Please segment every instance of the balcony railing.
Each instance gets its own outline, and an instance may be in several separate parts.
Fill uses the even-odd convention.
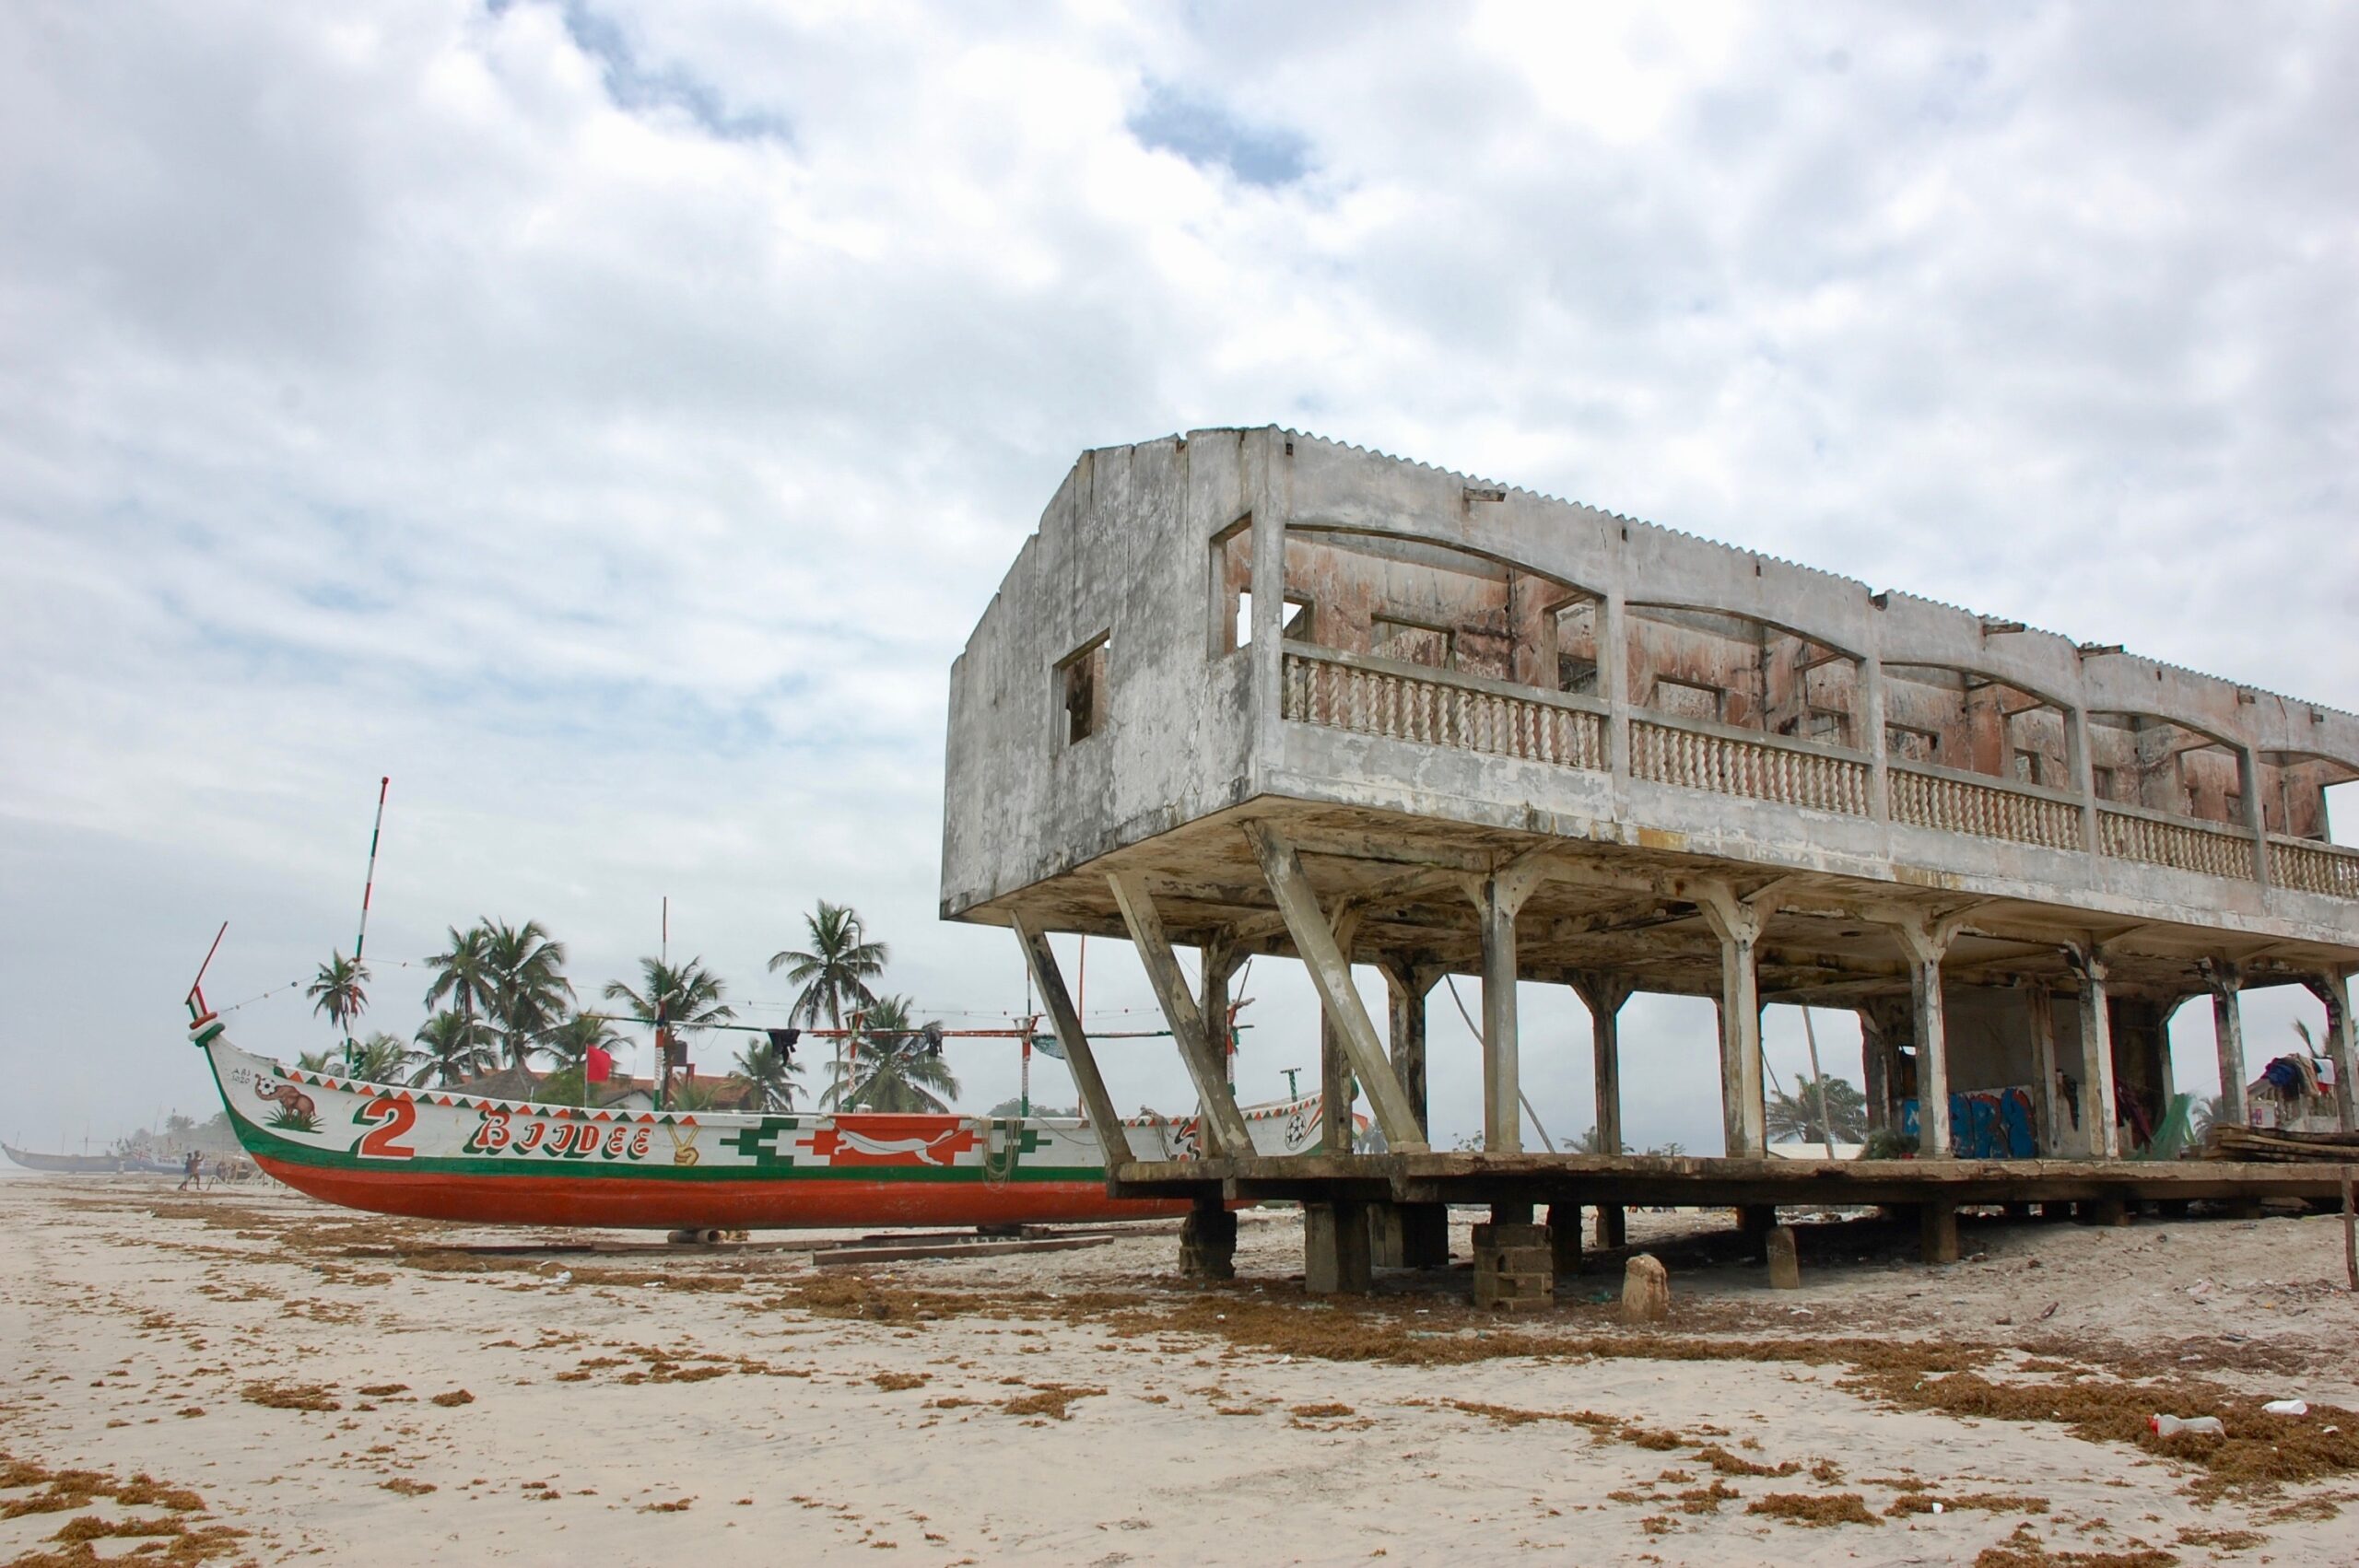
[[[2252,881],[2256,874],[2253,839],[2248,834],[2108,804],[2099,809],[2099,844],[2105,855],[2225,878]]]
[[[1904,824],[2062,850],[2082,849],[2083,813],[2075,798],[2055,792],[1895,762],[1889,769],[1892,819]]]
[[[2270,873],[2274,883],[2308,893],[2359,900],[2359,850],[2312,841],[2288,838],[2273,835],[2269,839]]]
[[[1290,645],[1285,649],[1282,713],[1288,720],[1390,739],[1602,772],[1608,766],[1603,708],[1582,700],[1391,660]]]
[[[1631,720],[1631,775],[1635,778],[1793,806],[1860,816],[1871,815],[1872,772],[1865,761],[1810,745],[1720,727],[1651,716]]]
[[[1399,661],[1289,642],[1282,652],[1281,711],[1285,720],[1391,740],[1594,771],[1609,770],[1609,711],[1600,701]],[[1860,754],[1811,743],[1649,712],[1630,715],[1628,771],[1635,779],[1862,818],[1873,814],[1874,769]],[[1888,767],[1891,820],[1904,825],[2070,852],[2083,848],[2083,803],[2063,791],[1893,760]],[[2255,840],[2245,831],[2113,803],[2099,803],[2098,848],[2107,857],[2249,883],[2257,877]],[[2272,835],[2266,841],[2271,883],[2307,893],[2359,901],[2359,850]]]

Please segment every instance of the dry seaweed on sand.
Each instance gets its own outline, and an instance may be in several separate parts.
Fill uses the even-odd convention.
[[[1882,1521],[1867,1509],[1864,1498],[1856,1492],[1836,1493],[1768,1493],[1750,1503],[1745,1511],[1748,1515],[1761,1515],[1812,1527],[1829,1527],[1845,1524],[1879,1525]]]

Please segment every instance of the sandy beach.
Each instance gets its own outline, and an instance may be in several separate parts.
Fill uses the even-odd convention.
[[[2359,1562],[2359,1303],[2341,1289],[2341,1223],[2331,1217],[1969,1226],[1964,1263],[1931,1269],[1908,1260],[1910,1236],[1853,1222],[1803,1232],[1804,1289],[1774,1293],[1718,1215],[1634,1215],[1634,1239],[1670,1263],[1677,1308],[1670,1324],[1631,1329],[1617,1320],[1620,1258],[1597,1255],[1551,1310],[1510,1318],[1473,1311],[1463,1270],[1386,1277],[1367,1302],[1306,1299],[1293,1212],[1246,1214],[1234,1285],[1179,1281],[1168,1227],[1080,1250],[847,1269],[774,1246],[596,1253],[590,1234],[503,1234],[344,1213],[275,1188],[176,1195],[168,1181],[42,1178],[3,1181],[0,1561],[34,1565],[140,1556],[158,1562],[874,1562],[1082,1563],[1570,1561],[2120,1565]],[[2152,1411],[2223,1416],[2227,1437],[2154,1439],[2142,1421]],[[2306,1398],[2307,1417],[2262,1414],[2263,1399]]]

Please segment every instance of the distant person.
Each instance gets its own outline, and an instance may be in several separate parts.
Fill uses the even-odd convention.
[[[189,1190],[193,1185],[199,1193],[203,1190],[203,1158],[200,1153],[192,1150],[185,1155],[183,1179],[176,1189],[182,1191]]]

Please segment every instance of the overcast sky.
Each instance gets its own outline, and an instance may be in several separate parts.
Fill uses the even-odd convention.
[[[177,1004],[219,920],[231,926],[207,992],[225,1004],[285,985],[352,940],[378,777],[393,778],[371,931],[372,1027],[416,1029],[426,954],[452,923],[538,918],[567,943],[585,993],[654,950],[666,894],[675,955],[702,955],[757,1021],[780,1018],[787,989],[763,968],[817,896],[855,904],[896,955],[888,985],[957,1024],[1018,1008],[1024,983],[1009,938],[934,919],[946,669],[1075,454],[1199,426],[1277,422],[1579,500],[2352,709],[2359,349],[2359,8],[2322,6],[1189,6],[442,3],[84,5],[25,0],[0,9],[0,1131],[44,1146],[108,1137],[163,1109],[214,1110]],[[1626,1016],[1631,1136],[1718,1150],[1708,1003],[1639,1000]],[[1570,998],[1527,987],[1527,1083],[1559,1139],[1590,1120],[1583,1017]],[[1260,965],[1241,1088],[1262,1097],[1317,1057],[1306,987]],[[1437,992],[1437,1132],[1477,1126],[1471,1047]],[[290,1055],[330,1033],[286,992],[231,1015],[243,1044]],[[1185,1081],[1161,1047],[1116,1064],[1118,1098],[1182,1109]],[[1092,1012],[1147,1001],[1127,946],[1091,949]],[[1013,1053],[974,1045],[955,1055],[975,1107],[1013,1091]],[[2177,1036],[2181,1086],[2211,1090],[2209,1009],[2189,1008]],[[2315,1005],[2272,997],[2252,1004],[2256,1066]],[[1820,1014],[1831,1062],[1857,1077],[1857,1029]],[[1772,1066],[1796,1071],[1799,1022],[1775,1009]]]

